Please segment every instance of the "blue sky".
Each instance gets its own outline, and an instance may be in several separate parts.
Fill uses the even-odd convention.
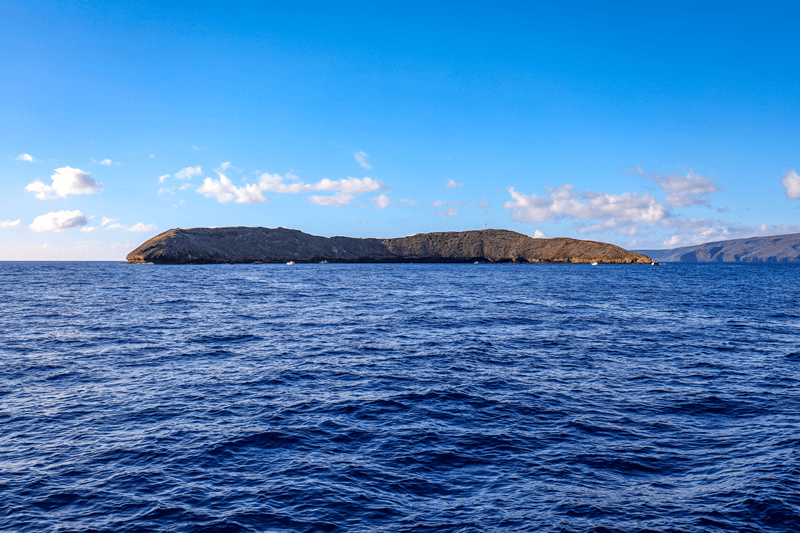
[[[422,232],[504,228],[538,236],[563,236],[610,242],[629,248],[662,248],[730,238],[800,231],[800,2],[704,3],[573,2],[559,7],[543,2],[298,3],[176,2],[0,2],[0,188],[0,259],[121,259],[145,239],[172,227],[235,226],[288,227],[323,236],[394,237]]]

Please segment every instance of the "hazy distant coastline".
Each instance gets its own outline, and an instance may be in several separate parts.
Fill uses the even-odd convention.
[[[800,233],[762,237],[756,237],[713,242],[692,246],[661,250],[636,250],[636,252],[647,255],[660,262],[800,262]]]

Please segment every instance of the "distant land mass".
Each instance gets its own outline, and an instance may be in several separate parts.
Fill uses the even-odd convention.
[[[763,237],[756,237],[713,242],[693,246],[662,250],[637,250],[638,253],[645,254],[660,262],[800,262],[800,233]]]
[[[373,263],[414,262],[454,263],[463,262],[572,263],[651,263],[651,258],[611,244],[566,238],[539,239],[511,231],[491,229],[459,232],[435,232],[390,239],[313,236],[293,229],[252,227],[171,229],[150,239],[127,255],[128,263],[183,264],[233,263],[332,262]]]

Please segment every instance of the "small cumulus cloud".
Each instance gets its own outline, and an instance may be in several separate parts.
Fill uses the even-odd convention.
[[[192,144],[191,147],[194,151],[199,151],[207,149],[206,147],[198,147]]]
[[[189,179],[193,176],[202,174],[201,166],[197,165],[199,166],[193,167],[187,167],[174,174],[175,179]]]
[[[695,173],[690,168],[688,172],[685,176],[674,173],[667,175],[652,174],[651,179],[661,187],[667,194],[664,200],[665,204],[670,207],[686,207],[694,205],[708,205],[708,195],[721,190],[712,178],[707,178]]]
[[[170,175],[168,174],[164,174],[166,175],[159,176],[159,183],[163,183],[164,181],[170,177]]]
[[[127,230],[133,232],[149,232],[158,230],[156,224],[150,224],[146,225],[140,222],[139,222]]]
[[[534,238],[541,239],[542,239],[546,238],[545,233],[538,229],[534,231]]]
[[[231,165],[231,162],[222,162],[218,168],[214,170],[217,172],[223,172],[227,170]]]
[[[0,228],[10,228],[19,226],[21,222],[21,219],[13,220],[13,221],[9,219],[7,220],[0,221]]]
[[[398,204],[405,205],[409,206],[407,207],[411,207],[413,206],[419,202],[419,200],[413,200],[404,198],[398,201]]]
[[[313,203],[331,207],[339,207],[350,204],[349,203],[355,196],[354,194],[342,192],[338,192],[332,196],[327,196],[315,195],[309,196],[309,200]]]
[[[723,213],[728,211],[729,209],[729,207],[726,207],[722,208],[717,208],[716,211],[720,213]]]
[[[241,186],[234,185],[232,181],[223,174],[218,172],[219,179],[206,178],[197,191],[207,197],[211,197],[216,198],[219,203],[227,203],[233,200],[241,204],[253,204],[266,202],[267,198],[264,194],[263,190],[257,184],[252,184]]]
[[[37,180],[27,185],[25,191],[34,193],[36,198],[42,200],[57,198],[65,198],[71,194],[75,195],[80,194],[90,194],[103,188],[102,183],[98,183],[92,178],[90,173],[76,168],[68,167],[64,167],[55,169],[55,173],[51,177],[53,181],[52,185],[47,185],[41,181]]]
[[[16,160],[21,161],[32,162],[36,162],[35,158],[29,154],[25,153],[23,153],[16,157]]]
[[[449,208],[445,211],[441,211],[437,212],[438,217],[439,216],[454,217],[458,215],[458,211],[454,208]]]
[[[436,200],[429,208],[434,208],[450,206],[470,206],[474,203],[471,201],[451,201],[449,202],[445,200]]]
[[[446,183],[445,188],[449,189],[452,188],[459,188],[464,187],[464,184],[456,181],[452,179],[448,179]]]
[[[784,176],[780,183],[786,188],[786,196],[790,199],[800,199],[800,177],[796,171],[791,167],[784,172]]]
[[[179,190],[183,191],[184,190],[192,189],[195,186],[190,183],[187,183],[179,187]]]
[[[105,166],[110,166],[114,163],[109,159],[104,159],[100,161],[97,161],[93,160],[94,163],[97,164]]]
[[[369,155],[363,151],[360,151],[353,153],[354,158],[360,166],[368,170],[372,168],[370,164],[367,161]]]
[[[86,227],[82,227],[80,231],[83,232],[92,232],[98,229],[98,227],[96,226],[84,226]]]
[[[48,231],[59,232],[68,229],[86,226],[91,218],[77,210],[73,211],[64,211],[52,212],[36,217],[31,225],[29,226],[31,230],[38,232],[43,232]]]
[[[233,184],[224,174],[218,172],[219,179],[205,178],[203,185],[195,191],[209,197],[215,198],[221,203],[226,203],[234,200],[238,203],[262,203],[268,200],[264,192],[272,192],[278,194],[294,194],[317,191],[334,191],[338,193],[328,197],[320,195],[315,195],[308,198],[315,204],[337,207],[348,204],[357,195],[380,190],[385,186],[380,182],[368,177],[362,178],[346,178],[338,180],[323,179],[316,183],[308,184],[298,181],[296,176],[288,174],[284,176],[266,173],[261,175],[257,183],[238,186]]]
[[[382,209],[387,207],[392,204],[391,200],[386,194],[382,194],[369,200],[373,204],[372,209]]]
[[[512,187],[507,188],[512,200],[504,203],[502,208],[510,210],[512,219],[519,222],[542,222],[565,218],[581,220],[602,220],[603,224],[589,227],[594,231],[605,230],[627,225],[641,223],[652,225],[671,215],[668,209],[659,203],[655,197],[649,194],[640,195],[636,193],[610,194],[587,190],[583,192],[576,192],[573,185],[567,183],[559,187],[550,189],[547,195],[526,195],[517,191]]]
[[[115,220],[117,219],[112,219],[108,217],[103,216],[101,219],[101,226],[105,227],[117,221]]]

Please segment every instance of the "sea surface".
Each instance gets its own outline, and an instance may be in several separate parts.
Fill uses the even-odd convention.
[[[8,263],[0,263],[0,531],[37,532],[643,532],[800,532],[800,264],[559,265],[419,264],[373,265],[334,264],[162,266],[107,263]]]

